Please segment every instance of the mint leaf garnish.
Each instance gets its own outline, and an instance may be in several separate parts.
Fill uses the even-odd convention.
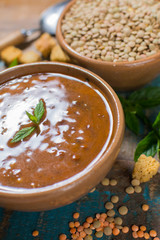
[[[38,122],[37,118],[33,115],[26,111],[26,113],[28,117],[33,123],[37,124]]]
[[[28,136],[34,131],[36,127],[34,126],[30,127],[23,128],[15,134],[14,138],[11,140],[11,143],[15,143],[20,141],[27,137]]]
[[[11,141],[11,143],[15,143],[20,141],[22,140],[31,134],[38,126],[42,117],[43,117],[45,111],[44,104],[42,100],[40,100],[38,104],[36,106],[34,111],[34,115],[33,115],[26,111],[26,113],[28,117],[35,125],[31,127],[22,128],[21,130],[17,132]]]
[[[44,110],[44,105],[42,100],[40,100],[40,101],[36,106],[35,110],[34,111],[34,115],[37,119],[37,122],[38,124],[43,116],[45,109]]]

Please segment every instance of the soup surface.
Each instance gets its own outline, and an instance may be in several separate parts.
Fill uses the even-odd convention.
[[[49,73],[43,74],[41,73],[18,78],[1,85],[0,90],[0,183],[1,187],[5,186],[23,188],[35,188],[47,186],[61,181],[67,179],[80,172],[92,161],[97,159],[102,155],[111,135],[112,116],[110,108],[107,100],[99,89],[94,85],[86,80],[82,80],[65,75]],[[27,111],[33,114],[35,107],[41,98],[44,102],[45,112],[38,128],[29,136],[17,143],[10,143],[14,136],[22,127],[31,126],[34,124],[29,119],[26,114]]]

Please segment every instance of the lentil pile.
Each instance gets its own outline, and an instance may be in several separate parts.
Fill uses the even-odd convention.
[[[73,215],[73,220],[69,223],[70,235],[71,235],[69,239],[65,233],[59,235],[59,240],[93,240],[98,239],[103,237],[112,237],[119,236],[120,233],[123,234],[124,239],[128,239],[128,233],[132,234],[133,239],[141,238],[146,239],[160,240],[157,236],[157,232],[153,229],[146,230],[148,229],[143,225],[139,226],[133,223],[131,226],[126,226],[123,222],[123,217],[128,214],[129,210],[124,204],[120,206],[116,204],[119,202],[119,197],[115,195],[110,196],[110,201],[106,202],[104,208],[105,206],[106,211],[102,213],[96,213],[95,216],[88,216],[82,224],[79,220],[80,215],[77,211]],[[115,179],[104,178],[101,184],[107,188],[107,186],[115,186],[111,185],[112,181],[116,182],[118,184],[117,180]],[[140,181],[136,179],[132,179],[131,184],[135,194],[136,193],[135,189],[136,187],[140,187]],[[147,204],[143,204],[141,209],[145,212],[149,210],[149,206]],[[131,194],[130,192],[127,194]],[[138,192],[139,193],[142,191]],[[118,217],[117,215],[118,212]]]
[[[84,56],[90,58],[104,61],[117,62],[138,60],[157,53],[160,49],[160,2],[156,0],[93,0],[77,0],[67,13],[62,21],[62,27],[61,27],[63,35],[66,41],[75,51]]]

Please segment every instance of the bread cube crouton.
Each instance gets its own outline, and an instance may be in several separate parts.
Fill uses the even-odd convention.
[[[13,62],[14,59],[20,60],[19,59],[22,54],[22,51],[20,49],[13,46],[9,46],[5,48],[1,51],[1,59],[6,63],[9,65],[12,61]]]
[[[40,55],[39,55],[35,52],[31,50],[26,52],[25,52],[20,56],[19,61],[19,62],[24,64],[27,63],[31,63],[40,61],[41,59]]]
[[[43,57],[46,58],[50,55],[52,49],[56,44],[55,38],[54,40],[51,36],[52,35],[47,34],[49,33],[46,33],[42,34],[40,38],[35,42],[35,46],[38,51],[42,53]]]
[[[139,182],[146,182],[150,180],[153,176],[157,174],[160,163],[155,159],[150,156],[148,157],[143,154],[139,157],[139,158],[135,165],[132,176],[134,176],[132,177],[141,181]]]
[[[54,47],[53,48],[51,52],[50,59],[51,61],[66,62],[70,62],[70,58],[69,57],[62,49],[59,45],[57,45]]]

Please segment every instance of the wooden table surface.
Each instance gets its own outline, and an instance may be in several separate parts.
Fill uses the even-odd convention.
[[[31,28],[38,27],[39,23],[40,15],[43,10],[57,2],[59,1],[57,0],[0,0],[0,37],[2,37],[13,31],[25,28]]]
[[[127,130],[126,130],[123,144],[116,162],[108,176],[111,178],[116,178],[119,184],[115,187],[110,187],[104,188],[101,184],[96,187],[96,191],[87,195],[75,202],[65,207],[45,212],[29,213],[13,211],[0,208],[0,240],[28,240],[32,239],[43,240],[58,240],[58,235],[63,232],[68,234],[68,222],[72,220],[72,213],[77,211],[81,213],[80,221],[84,221],[88,215],[94,216],[95,213],[105,211],[104,207],[104,203],[109,200],[111,195],[116,194],[120,197],[120,202],[115,206],[117,207],[123,204],[127,205],[129,209],[129,214],[124,218],[124,224],[130,226],[133,224],[146,225],[148,230],[153,229],[154,228],[158,233],[160,238],[160,174],[153,178],[153,180],[148,183],[143,184],[143,192],[140,194],[135,194],[129,197],[124,190],[129,184],[131,179],[131,174],[133,167],[133,157],[136,144],[139,139]],[[58,1],[52,0],[0,0],[0,37],[3,37],[12,31],[24,28],[38,27],[40,14],[46,8]],[[117,237],[104,237],[100,239],[111,239],[128,240],[132,239],[131,232],[125,236],[121,234]],[[148,203],[150,206],[150,210],[146,213],[142,212],[141,207],[142,203]],[[32,231],[36,229],[39,231],[39,236],[35,238],[32,235]],[[152,84],[160,86],[160,76]]]

